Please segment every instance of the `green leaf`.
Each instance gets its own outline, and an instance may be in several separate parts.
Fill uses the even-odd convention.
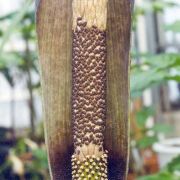
[[[157,133],[170,133],[173,129],[173,127],[169,125],[157,123],[151,128],[149,129]]]
[[[35,150],[33,150],[33,157],[34,159],[33,164],[34,168],[43,169],[48,169],[48,164],[47,155],[46,151],[40,148],[39,148]]]
[[[13,88],[14,84],[13,78],[11,74],[9,69],[7,68],[2,69],[1,71],[5,77],[6,79]]]
[[[32,2],[32,0],[28,0],[24,2],[26,3],[22,6],[23,8],[12,18],[12,22],[5,33],[2,39],[2,41],[0,45],[0,55],[1,55],[3,48],[6,43],[9,39],[12,33],[16,28],[19,23],[23,17],[24,15],[27,11],[29,7]]]
[[[137,144],[138,148],[143,149],[150,147],[156,142],[158,141],[157,137],[155,136],[146,136],[142,137],[139,141],[138,139]]]
[[[159,174],[144,176],[137,179],[139,180],[178,180],[178,177],[177,177],[170,173],[166,171],[162,172],[158,173]]]
[[[141,95],[144,90],[153,86],[159,84],[163,83],[169,80],[174,80],[178,82],[179,82],[180,77],[179,73],[171,75],[171,70],[176,70],[174,71],[179,72],[180,68],[180,54],[165,54],[153,55],[145,54],[143,55],[142,56],[142,60],[141,64],[137,65],[132,65],[131,76],[130,80],[131,80],[130,84],[131,96],[133,98],[135,98]]]
[[[178,20],[173,23],[165,26],[165,30],[167,31],[171,31],[176,33],[180,32],[180,20]]]
[[[0,37],[4,36],[3,35],[3,32],[0,28]]]
[[[0,166],[0,175],[2,175],[10,168],[12,167],[12,163],[8,160],[7,160],[2,164]],[[1,179],[1,176],[0,177]],[[3,177],[3,179],[4,179],[4,178]]]
[[[177,82],[180,82],[180,75],[174,75],[176,76],[173,75],[171,76],[167,76],[166,79],[169,80],[173,80]]]
[[[153,115],[154,114],[154,110],[153,107],[144,107],[141,109],[142,110],[136,113],[136,118],[138,126],[142,128],[145,127],[145,124],[148,118],[149,117]]]
[[[27,151],[27,146],[23,138],[19,139],[16,145],[13,149],[16,155],[20,155],[26,153]]]
[[[144,56],[144,57],[143,63],[150,65],[150,66],[155,68],[159,70],[165,69],[163,70],[165,70],[169,69],[173,67],[180,66],[180,54],[170,53],[171,54],[167,53],[164,53],[156,55],[152,55]]]
[[[170,163],[168,163],[167,167],[168,171],[172,172],[176,171],[180,171],[180,155],[179,155],[173,159]]]
[[[155,1],[152,3],[152,7],[155,12],[163,11],[165,9],[166,5],[166,4],[160,1]]]
[[[133,97],[135,92],[139,91],[143,91],[147,88],[152,86],[153,85],[157,83],[161,83],[165,81],[165,77],[170,74],[167,72],[162,71],[158,71],[155,69],[149,69],[151,70],[144,71],[140,70],[132,71],[131,74],[131,81],[130,85],[131,91],[131,96]]]
[[[16,12],[12,12],[3,16],[0,17],[0,21],[8,20],[9,19],[13,19],[18,13],[18,11],[14,11]]]

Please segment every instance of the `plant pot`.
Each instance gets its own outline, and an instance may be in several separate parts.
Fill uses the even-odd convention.
[[[169,139],[158,142],[153,145],[153,149],[156,153],[157,151],[159,163],[160,168],[162,168],[168,164],[166,163],[168,163],[175,157],[180,154],[180,138],[171,138],[173,139]]]
[[[132,180],[136,179],[136,174],[134,173],[129,173],[127,179],[128,180]]]
[[[158,165],[158,161],[157,154],[150,148],[148,148],[142,151],[142,155],[144,170],[146,174],[150,174],[158,172],[159,168]]]

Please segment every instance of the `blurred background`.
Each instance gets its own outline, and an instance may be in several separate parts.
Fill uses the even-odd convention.
[[[131,125],[130,140],[130,164],[128,180],[176,180],[180,179],[180,2],[177,0],[136,0],[133,16],[131,59],[131,76],[130,80],[131,104],[130,121]],[[7,0],[0,3],[0,179],[4,180],[22,180],[26,179],[41,180],[50,179],[48,169],[47,156],[44,141],[43,119],[41,101],[41,92],[38,61],[37,54],[37,42],[35,30],[35,6],[32,0]]]

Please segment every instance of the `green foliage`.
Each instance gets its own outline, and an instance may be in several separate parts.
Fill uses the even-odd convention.
[[[0,166],[0,178],[4,178],[3,177],[2,175],[4,171],[8,168],[12,166],[12,163],[8,160],[6,160],[6,162]]]
[[[47,155],[46,151],[42,148],[38,147],[38,148],[31,151],[32,155],[32,161],[30,163],[26,163],[25,166],[26,172],[30,173],[32,177],[32,179],[36,179],[37,177],[37,180],[39,180],[38,176],[44,177],[41,179],[46,179],[48,176],[48,164]]]
[[[162,133],[167,134],[171,132],[172,132],[173,129],[172,126],[167,125],[158,123],[157,123],[151,128],[148,129],[151,130],[156,133]]]
[[[163,53],[165,54],[154,55],[144,54],[132,55],[133,58],[140,57],[141,61],[139,64],[133,64],[132,62],[130,87],[131,93],[131,98],[133,99],[141,96],[143,91],[148,88],[150,88],[153,86],[161,84],[166,82],[170,80],[174,80],[175,81],[180,82],[180,74],[172,75],[171,72],[172,69],[177,71],[178,73],[180,70],[180,54],[173,54]],[[168,7],[176,7],[180,5],[171,1],[157,0],[153,1],[143,1],[140,5],[136,5],[135,8],[133,16],[133,28],[135,31],[137,22],[139,16],[143,16],[144,15],[148,12],[161,12]],[[180,24],[179,21],[177,21],[165,27],[166,30],[174,32],[179,32],[180,28]]]
[[[140,139],[137,141],[137,147],[140,149],[144,149],[152,146],[154,143],[158,141],[158,138],[155,136],[146,136],[148,135],[144,136]]]
[[[30,163],[26,163],[25,165],[26,171],[27,172],[31,174],[31,179],[35,180],[44,179],[44,180],[49,178],[48,171],[48,165],[47,154],[45,150],[41,148],[39,148],[32,151],[33,158],[31,162]],[[43,178],[40,178],[41,177]]]
[[[27,146],[23,138],[21,139],[19,139],[16,144],[16,145],[13,149],[14,153],[19,156],[19,155],[23,155],[22,154],[27,152]]]
[[[130,92],[132,101],[136,99],[141,97],[144,90],[166,83],[170,80],[177,81],[175,82],[180,82],[180,54],[174,54],[164,53],[152,55],[153,54],[142,54],[138,52],[136,53],[132,52],[131,76],[130,79]],[[135,119],[138,127],[135,133],[132,128],[132,138],[135,143],[137,148],[141,149],[150,148],[158,139],[158,134],[161,133],[166,134],[172,131],[172,127],[164,124],[155,123],[152,127],[147,127],[147,118],[154,116],[154,112],[152,107],[143,107],[141,111],[137,112]],[[179,5],[170,0],[165,1],[163,0],[156,0],[152,1],[142,1],[140,5],[136,4],[133,17],[133,30],[136,31],[137,21],[138,21],[138,17],[143,16],[147,14],[154,13],[162,13],[166,8],[179,6]],[[139,180],[179,180],[180,177],[175,176],[172,172],[168,171],[162,171],[156,174],[139,178]],[[180,32],[180,22],[177,21],[164,27],[166,31],[171,31],[172,33],[176,33]],[[138,62],[134,62],[132,58],[140,60]],[[174,163],[178,166],[178,163]]]
[[[132,98],[136,98],[142,95],[142,92],[146,89],[151,87],[154,85],[161,84],[169,80],[174,80],[179,82],[180,78],[180,74],[176,73],[178,74],[175,75],[170,72],[173,70],[177,70],[175,71],[179,72],[180,66],[180,54],[167,54],[149,55],[145,54],[147,55],[142,55],[142,61],[140,64],[136,65],[137,64],[132,64],[131,73],[131,81],[130,85],[131,87],[131,96]]]
[[[147,120],[147,118],[153,115],[154,115],[154,109],[151,107],[144,107],[140,110],[142,111],[137,112],[136,115],[137,123],[139,127],[144,128],[145,126],[145,124]]]
[[[39,170],[44,169],[48,169],[47,156],[47,154],[45,150],[40,148],[32,151],[34,161],[33,159],[32,163],[33,165],[31,166],[35,169],[37,169],[38,167]]]
[[[1,42],[0,40],[1,45],[0,50],[0,70],[4,75],[6,79],[12,87],[14,84],[14,76],[11,72],[11,71],[14,67],[17,71],[18,69],[19,77],[23,78],[28,76],[24,76],[26,73],[26,75],[30,72],[34,71],[35,73],[39,73],[38,67],[37,64],[37,52],[29,48],[30,44],[34,44],[36,36],[35,31],[35,20],[34,13],[33,9],[31,5],[33,0],[29,0],[24,2],[23,8],[19,11],[12,12],[0,18],[1,23],[2,22],[10,22],[10,26],[7,29],[9,30],[0,29],[3,35],[2,38],[0,37]],[[3,51],[3,49],[4,45],[8,42],[11,36],[19,37],[23,40],[26,45],[25,50],[21,51],[18,50],[14,51],[7,51],[9,52]],[[36,82],[35,84],[29,83],[29,86],[31,89],[40,87],[40,82]]]
[[[29,1],[25,1],[25,2],[22,9],[20,10],[22,11],[11,13],[3,17],[2,16],[0,20],[2,20],[11,19],[11,23],[4,34],[2,40],[1,38],[0,51],[0,55],[2,52],[3,48],[5,44],[9,39],[9,38],[15,30],[16,28],[19,24],[22,19],[22,18],[29,8],[29,7],[32,2],[31,0],[27,0]]]
[[[166,167],[158,173],[153,175],[143,176],[144,177],[139,177],[138,180],[179,180],[180,178],[179,174],[178,176],[176,172],[176,171],[180,171],[180,155],[175,158],[169,163],[168,163]]]
[[[15,19],[14,18],[17,14],[17,12],[12,12],[8,14],[0,17],[0,21],[3,21],[8,19],[9,20]]]
[[[16,52],[10,52],[8,53],[2,53],[0,57],[0,72],[3,74],[7,81],[10,85],[12,88],[14,85],[14,78],[11,72],[12,68],[17,67],[19,63],[20,65],[22,62],[20,58],[18,56]]]
[[[157,0],[156,0],[152,2],[150,6],[155,12],[159,12],[164,10],[166,8],[174,6],[178,6],[178,4],[171,1]]]
[[[3,31],[1,29],[0,31],[0,37],[4,36],[3,35]]]
[[[36,147],[32,149],[32,147],[28,145],[29,144],[25,141],[27,140],[22,138],[18,140],[15,146],[11,150],[12,154],[20,160],[23,164],[25,170],[24,177],[30,177],[26,179],[38,180],[43,179],[41,180],[49,179],[48,169],[48,165],[47,154],[44,148],[32,141],[31,142],[36,144]],[[13,162],[11,162],[10,158],[6,158],[8,159],[0,166],[0,179],[4,179],[4,173],[8,172],[11,173],[12,173],[12,178],[15,179],[16,179],[15,174],[12,172]],[[29,158],[27,160],[23,159],[21,161],[21,158],[22,156],[27,157]]]
[[[174,80],[175,81],[180,82],[180,74],[177,72],[180,72],[180,54],[167,53],[155,54],[156,55],[148,54],[140,54],[132,53],[132,58],[137,59],[135,58],[140,58],[140,62],[137,63],[132,61],[131,70],[130,85],[131,99],[133,100],[141,96],[144,91],[148,88],[165,83],[170,80]],[[137,124],[139,128],[139,134],[141,134],[141,138],[136,139],[136,144],[138,148],[143,149],[149,147],[158,140],[158,133],[168,133],[172,131],[172,127],[167,125],[154,123],[153,127],[146,127],[147,119],[154,115],[154,111],[152,107],[143,107],[141,111],[137,112],[136,117]],[[137,17],[145,15],[148,12],[162,12],[165,8],[169,7],[178,6],[171,1],[166,1],[160,0],[158,1],[143,1],[142,6],[136,5],[133,18],[134,23],[134,31],[136,27]],[[176,23],[170,25],[166,27],[166,30],[170,30],[176,33],[179,29],[179,22],[174,22]],[[178,73],[172,75],[172,70]]]
[[[176,171],[180,171],[180,155],[176,157],[169,163],[168,162],[167,169],[168,171],[172,173]]]
[[[141,134],[141,138],[140,138],[136,140],[136,144],[139,149],[144,149],[150,147],[156,142],[158,141],[158,134],[161,133],[166,133],[166,134],[172,131],[172,127],[168,125],[164,124],[160,124],[156,123],[151,127],[147,127],[146,125],[148,118],[154,115],[154,111],[153,107],[149,106],[150,107],[144,107],[139,111],[136,114],[136,121],[139,128],[139,133]]]
[[[175,3],[170,0],[169,1],[159,0],[155,0],[153,1],[144,1],[140,4],[142,5],[136,5],[134,9],[133,16],[133,30],[135,30],[136,29],[137,19],[139,16],[143,16],[144,15],[148,12],[160,12],[165,11],[163,10],[169,7],[176,7],[180,5],[176,3]]]
[[[3,52],[0,57],[0,70],[4,70],[2,69],[6,68],[10,69],[17,66],[22,63],[22,61],[19,57],[17,52]]]
[[[174,32],[175,33],[179,33],[180,31],[180,21],[178,20],[173,23],[165,26],[165,30],[168,31]]]
[[[179,180],[177,179],[179,178],[174,175],[168,172],[160,172],[160,173],[153,175],[145,176],[137,179],[140,180]]]

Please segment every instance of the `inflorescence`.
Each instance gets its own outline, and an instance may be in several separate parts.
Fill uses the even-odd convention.
[[[106,110],[106,41],[106,31],[99,29],[95,26],[89,27],[87,26],[87,22],[80,16],[77,20],[77,25],[75,29],[73,29],[73,50],[72,73],[72,109],[73,131],[73,136],[75,149],[75,153],[72,157],[72,176],[74,180],[76,179],[80,180],[81,179],[107,179],[107,152],[103,148],[104,132],[105,128]]]
[[[74,180],[95,179],[93,180],[107,180],[107,153],[105,153],[100,157],[96,157],[95,155],[89,156],[85,156],[87,157],[82,160],[83,161],[79,161],[75,156],[74,154],[72,157],[72,176]]]

